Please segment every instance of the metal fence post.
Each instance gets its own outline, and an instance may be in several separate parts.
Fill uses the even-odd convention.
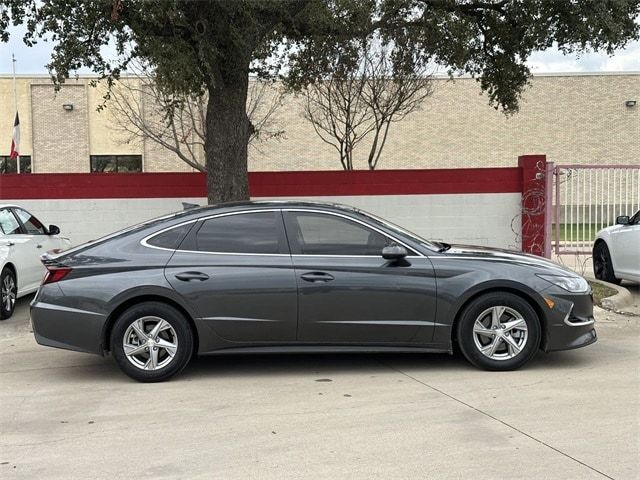
[[[554,166],[554,162],[547,162],[545,176],[545,213],[544,244],[544,257],[551,258],[551,246],[552,224],[553,202]]]

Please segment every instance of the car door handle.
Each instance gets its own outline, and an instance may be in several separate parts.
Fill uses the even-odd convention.
[[[210,278],[206,273],[191,271],[183,272],[174,275],[176,278],[182,281],[188,281],[195,280],[204,281]]]
[[[38,248],[42,248],[42,244],[37,244],[36,247]]]
[[[302,274],[301,277],[304,280],[310,282],[328,282],[334,280],[333,276],[327,273],[323,272],[307,272],[309,273]]]
[[[8,241],[6,245],[9,246],[13,246],[16,244],[12,241]]]

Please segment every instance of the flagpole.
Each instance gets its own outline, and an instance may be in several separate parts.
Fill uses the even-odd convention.
[[[16,79],[16,61],[15,56],[12,52],[13,81],[14,97],[14,101],[16,114],[17,116],[18,108],[17,94]],[[20,174],[20,157],[19,152],[17,158],[16,156],[17,168],[17,173]]]

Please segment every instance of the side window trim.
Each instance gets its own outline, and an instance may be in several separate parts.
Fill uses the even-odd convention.
[[[285,208],[282,210],[283,214],[290,212],[301,212],[327,215],[342,218],[352,222],[363,226],[368,229],[376,232],[401,246],[405,247],[410,254],[409,257],[425,257],[404,242],[389,234],[365,222],[347,215],[335,212],[315,209],[299,208],[293,208]],[[305,254],[299,253],[299,247],[294,240],[289,240],[292,256],[303,257],[334,257],[338,258],[342,257],[375,258],[381,257],[378,255],[347,255],[333,254],[329,255],[323,254]],[[287,232],[287,238],[289,238],[288,231]],[[284,224],[288,224],[287,220]]]
[[[30,233],[24,223],[20,216],[16,211],[19,210],[30,216],[28,217],[36,219],[42,226],[45,230],[44,224],[29,212],[21,208],[17,207],[9,207],[12,213],[18,222],[20,226],[22,234],[31,235],[46,235],[46,230],[41,233]]]
[[[227,212],[194,219],[163,229],[144,238],[139,243],[145,247],[183,253],[213,255],[261,256],[285,256],[290,257],[291,255],[285,232],[284,221],[281,209],[255,209],[233,212]],[[202,226],[205,221],[220,217],[245,214],[258,213],[262,212],[279,212],[278,219],[278,241],[280,253],[252,253],[230,252],[219,252],[201,251],[196,248],[195,236]],[[184,237],[176,249],[172,249],[151,245],[147,242],[154,237],[169,230],[183,226],[190,223],[195,224]]]

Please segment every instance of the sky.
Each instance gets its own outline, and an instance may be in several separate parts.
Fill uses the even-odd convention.
[[[555,48],[542,52],[536,52],[530,58],[528,63],[533,73],[597,72],[640,71],[640,41],[629,43],[626,48],[618,51],[611,57],[601,53],[586,53],[580,56],[572,55],[565,56]],[[13,28],[12,35],[8,44],[0,43],[0,74],[12,74],[11,54],[15,54],[16,60],[16,74],[42,74],[47,73],[45,65],[49,62],[51,49],[51,45],[41,41],[35,47],[29,48],[22,43],[22,28]],[[79,73],[89,73],[89,71],[82,71]]]

